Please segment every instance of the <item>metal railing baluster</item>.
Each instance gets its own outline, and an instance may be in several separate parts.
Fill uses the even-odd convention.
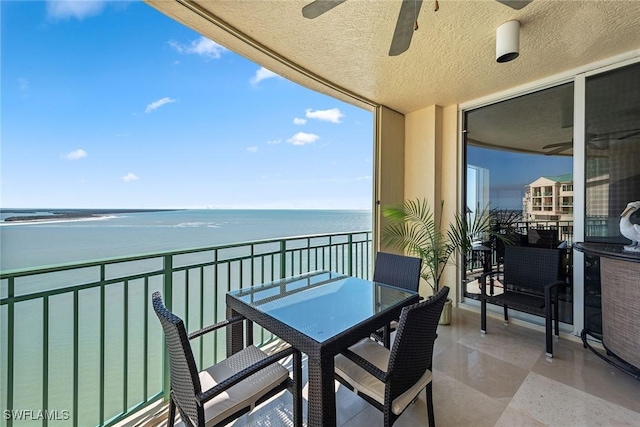
[[[6,393],[2,400],[8,410],[14,409],[15,390],[22,385],[15,377],[15,362],[25,350],[15,339],[15,304],[19,302],[41,300],[42,328],[42,386],[41,395],[43,410],[50,408],[50,358],[59,344],[51,345],[51,337],[57,337],[55,324],[51,322],[53,295],[71,295],[73,308],[69,313],[73,327],[73,336],[69,338],[69,346],[72,350],[72,376],[69,380],[72,393],[71,425],[77,426],[88,421],[87,405],[94,405],[90,394],[80,390],[85,362],[85,340],[80,347],[80,332],[86,329],[85,310],[80,311],[80,297],[91,306],[98,297],[97,305],[100,329],[95,346],[99,353],[97,387],[99,401],[95,405],[98,425],[110,426],[161,398],[167,399],[169,388],[169,368],[166,354],[154,354],[149,347],[162,345],[159,337],[150,334],[151,322],[150,291],[155,288],[151,281],[159,278],[166,306],[173,311],[174,276],[184,278],[185,320],[199,308],[200,312],[194,321],[204,327],[205,317],[205,287],[213,286],[213,321],[219,321],[219,304],[226,291],[236,287],[231,285],[237,276],[239,286],[280,279],[288,275],[328,268],[358,274],[359,265],[370,265],[363,255],[368,253],[371,242],[369,231],[277,239],[113,258],[35,268],[1,271],[0,280],[6,283],[6,295],[0,298],[0,305],[6,305],[7,333]],[[107,298],[111,286],[123,286],[122,337],[107,332]],[[112,346],[122,339],[122,355],[117,358],[122,364],[122,384],[115,384],[122,394],[120,401],[108,394],[107,383],[112,378],[106,358],[106,350]],[[15,296],[16,279],[36,277],[46,286],[48,278],[50,274],[53,286]],[[134,363],[144,369],[142,375],[129,378],[134,365],[130,363],[129,351],[136,346],[142,338],[142,364]],[[177,266],[176,257],[200,253],[213,250],[213,259],[189,263],[189,258]],[[152,389],[152,369],[154,357],[161,363],[162,381],[157,390]],[[218,335],[213,336],[213,352],[214,364],[224,355],[224,349],[218,350]],[[133,389],[142,389],[143,399],[129,407],[129,398]],[[134,262],[141,261],[147,267],[149,260],[160,260],[161,266],[156,269],[145,267],[135,270]],[[61,286],[53,279],[55,274],[69,274],[71,285]],[[277,337],[256,326],[255,332],[259,331],[262,345]],[[200,339],[199,357],[201,366],[205,360],[204,340]],[[222,283],[220,267],[226,268],[226,287]],[[207,266],[213,269],[213,278],[209,283],[206,273]],[[106,403],[109,399],[117,402],[115,413]],[[139,294],[143,290],[143,302],[131,297]],[[198,281],[199,290],[191,290],[194,280]],[[225,251],[225,260],[220,260],[220,250]],[[10,418],[5,425],[11,427],[15,424]],[[141,327],[142,334],[130,333]],[[130,314],[142,312],[143,318]],[[96,294],[82,291],[97,290]]]

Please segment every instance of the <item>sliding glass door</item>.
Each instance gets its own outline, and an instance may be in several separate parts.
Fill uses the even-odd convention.
[[[488,209],[498,230],[507,235],[513,244],[548,247],[570,247],[573,240],[573,82],[467,111],[464,115],[464,125],[466,164],[466,199],[468,208],[472,213]],[[484,266],[472,253],[471,261],[466,267],[465,298],[478,299],[480,291],[478,279]],[[481,246],[491,248],[491,266],[499,268],[505,247],[497,239],[487,239]],[[560,319],[567,323],[572,323],[572,295],[570,290],[562,295]],[[498,278],[496,292],[500,292],[502,284]]]
[[[585,241],[628,244],[629,241],[620,234],[620,216],[628,202],[640,200],[640,63],[631,65],[588,77],[585,84]],[[584,325],[587,330],[597,334],[601,333],[600,286],[600,257],[585,256],[584,271]],[[633,223],[640,224],[640,213],[636,212],[629,220]]]

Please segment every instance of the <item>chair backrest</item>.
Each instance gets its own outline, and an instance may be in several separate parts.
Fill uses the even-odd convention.
[[[562,279],[562,259],[563,251],[560,249],[555,249],[507,245],[505,248],[504,271],[504,284],[507,286],[514,286],[523,290],[527,290],[539,294],[544,294],[545,285],[558,280]]]
[[[162,325],[164,331],[165,341],[168,352],[170,367],[170,380],[173,397],[182,415],[188,417],[193,425],[204,425],[204,413],[202,407],[197,404],[195,397],[201,390],[198,372],[184,324],[180,318],[172,313],[164,306],[160,292],[153,292],[152,299],[154,310]]]
[[[436,332],[443,308],[449,292],[449,288],[445,286],[433,296],[424,301],[403,308],[401,314],[395,338],[390,353],[388,372],[392,379],[387,385],[391,401],[402,394],[417,382],[427,370],[432,368],[432,362],[434,343],[437,336]]]
[[[416,292],[418,291],[422,261],[420,258],[393,254],[382,252],[378,252],[376,256],[374,268],[373,281],[411,290]]]
[[[548,248],[556,248],[559,244],[558,229],[539,229],[529,228],[527,232],[528,246]]]

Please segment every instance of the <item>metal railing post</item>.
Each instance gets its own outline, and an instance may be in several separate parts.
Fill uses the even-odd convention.
[[[165,255],[163,258],[163,298],[167,309],[171,311],[173,309],[172,305],[173,285],[173,255]],[[170,370],[168,354],[164,340],[164,334],[163,336],[163,348],[165,349],[163,353],[163,390],[164,400],[168,401],[170,397]]]
[[[15,319],[14,306],[14,278],[8,278],[8,296],[7,294],[8,303],[7,311],[8,311],[7,327],[8,331],[7,344],[7,396],[7,410],[12,411],[14,408],[13,403],[14,381],[14,338],[15,332],[14,323]],[[12,417],[9,417],[6,422],[7,427],[12,427],[13,423]]]
[[[286,276],[286,240],[281,240],[280,243],[280,278],[285,278]]]
[[[347,246],[348,250],[347,262],[348,262],[347,274],[352,277],[353,273],[352,258],[352,254],[353,234],[350,233],[348,236],[348,242]]]
[[[17,377],[17,367],[28,349],[16,335],[23,325],[15,325],[22,312],[20,302],[40,301],[38,314],[43,316],[39,324],[44,330],[32,327],[26,332],[37,336],[42,333],[42,387],[39,391],[43,410],[51,409],[51,387],[66,386],[70,392],[69,424],[75,427],[85,422],[85,406],[90,399],[95,406],[96,424],[109,427],[154,402],[170,399],[170,367],[159,323],[152,321],[150,292],[157,289],[163,292],[163,298],[168,309],[173,311],[174,281],[177,301],[181,303],[185,294],[187,314],[197,312],[197,305],[190,305],[189,291],[197,275],[191,277],[188,272],[198,270],[200,286],[200,323],[207,319],[205,315],[205,295],[213,300],[213,317],[218,321],[218,313],[225,304],[220,299],[227,291],[218,279],[222,266],[240,263],[239,271],[227,269],[227,283],[239,274],[240,284],[245,283],[246,262],[250,262],[250,283],[272,281],[303,271],[305,255],[307,268],[337,269],[347,261],[348,265],[342,271],[351,275],[359,275],[359,264],[370,265],[371,231],[349,232],[282,238],[95,260],[34,268],[0,271],[0,280],[5,288],[0,298],[0,306],[6,311],[2,331],[5,335],[6,377],[1,379],[6,392],[0,397],[2,409],[15,410],[16,396],[24,394],[24,386]],[[66,338],[70,352],[69,363],[73,372],[62,384],[47,384],[54,365],[52,357],[58,345],[52,346],[51,339],[61,339],[59,323],[52,320],[63,308],[71,331]],[[129,350],[138,346],[138,329],[142,338],[143,370],[142,379],[143,401],[129,406],[133,381],[140,382],[131,375],[133,367],[129,359]],[[109,307],[111,295],[122,288],[124,293],[121,338],[109,335]],[[85,396],[82,379],[86,369],[84,360],[88,357],[99,366],[95,384],[98,402],[91,396]],[[16,284],[37,279],[44,284],[44,289],[16,293]],[[107,362],[110,346],[122,339],[126,340],[121,354],[115,355],[120,367]],[[97,320],[100,324],[94,342],[82,342],[80,334]],[[121,369],[124,374],[119,394],[110,387],[113,369]],[[206,270],[213,269],[213,296],[209,296],[204,284]],[[213,251],[213,259],[195,260],[179,258],[202,253]],[[223,356],[224,348],[219,348],[216,334],[213,345],[214,357]],[[264,334],[256,345],[264,345],[274,337]],[[149,376],[162,375],[160,383],[149,384]],[[230,249],[239,253],[225,257],[218,252]],[[269,259],[270,278],[265,275],[264,259]],[[12,417],[2,425],[12,427],[16,425]],[[133,263],[140,261],[144,263],[138,270]],[[144,316],[131,315],[140,309]],[[299,244],[303,238],[306,242],[306,248]],[[112,408],[111,402],[117,402],[118,408]],[[287,259],[291,247],[292,261]],[[155,267],[147,267],[152,259]],[[89,315],[84,307],[92,307]],[[316,255],[311,263],[311,251]],[[142,291],[144,302],[138,298]],[[319,242],[312,245],[313,238]]]

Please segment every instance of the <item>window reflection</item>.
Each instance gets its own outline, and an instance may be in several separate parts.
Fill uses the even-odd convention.
[[[498,229],[508,234],[511,241],[516,244],[554,248],[560,245],[569,246],[573,240],[573,147],[573,82],[465,112],[466,162],[466,198],[469,209],[474,213],[485,208],[490,209],[496,219]],[[467,280],[465,297],[478,298],[479,291],[478,278],[483,266],[481,257],[475,258],[473,253],[469,258],[471,262],[466,266]],[[561,298],[561,321],[572,323],[572,297],[570,292]],[[495,240],[491,244],[493,266],[500,263],[504,248]]]
[[[610,243],[629,243],[619,232],[619,216],[628,202],[640,200],[640,63],[587,78],[586,85],[586,131],[585,135],[586,147],[586,214],[585,241],[604,241]]]

